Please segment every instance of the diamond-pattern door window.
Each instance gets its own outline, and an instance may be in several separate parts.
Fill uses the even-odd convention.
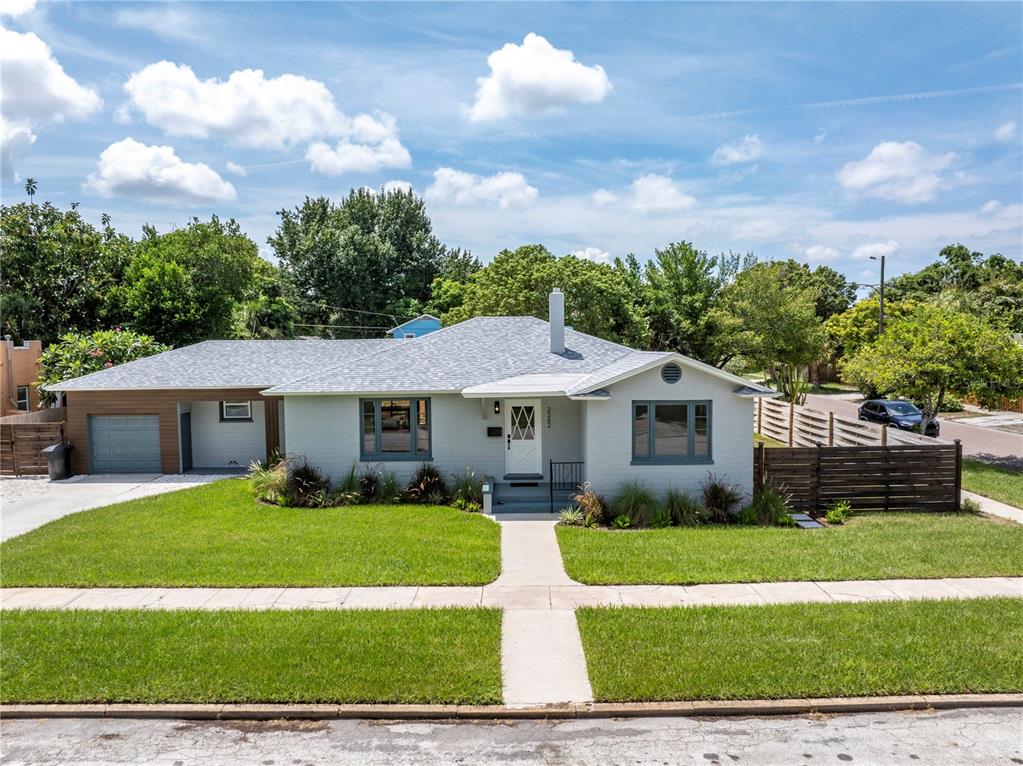
[[[513,405],[510,411],[511,427],[510,436],[513,441],[526,440],[531,440],[535,439],[535,408],[532,406],[519,406]]]

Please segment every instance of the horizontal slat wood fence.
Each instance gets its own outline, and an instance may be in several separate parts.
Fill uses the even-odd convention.
[[[43,475],[47,473],[47,461],[40,451],[45,447],[64,442],[64,421],[66,414],[66,408],[50,408],[20,415],[6,416],[0,419],[0,475]]]
[[[755,400],[754,417],[754,429],[758,433],[781,442],[790,447],[812,447],[819,443],[825,446],[867,446],[952,444],[947,441],[915,433],[842,416],[808,407],[760,397]]]
[[[902,445],[886,446],[766,448],[762,443],[754,449],[754,487],[770,487],[788,495],[793,509],[802,513],[821,514],[835,501],[848,501],[855,511],[953,511],[959,508],[962,457],[961,446],[958,441],[952,444]]]

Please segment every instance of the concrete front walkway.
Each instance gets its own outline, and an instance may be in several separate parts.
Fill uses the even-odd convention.
[[[124,501],[196,486],[225,478],[228,474],[222,472],[215,474],[186,474],[182,475],[134,474],[83,475],[62,481],[51,482],[42,478],[0,478],[0,540],[7,540],[67,515]]]

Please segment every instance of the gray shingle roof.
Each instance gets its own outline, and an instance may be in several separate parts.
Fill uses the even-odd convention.
[[[52,391],[193,388],[266,388],[313,373],[391,346],[398,341],[388,338],[367,340],[262,340],[208,341],[172,350],[49,386]]]
[[[532,317],[513,317],[478,317],[411,340],[402,341],[383,351],[278,385],[267,393],[275,394],[288,393],[460,391],[464,388],[527,373],[570,373],[583,374],[592,372],[633,351],[627,347],[568,329],[565,336],[566,353],[553,355],[550,351],[548,322]]]

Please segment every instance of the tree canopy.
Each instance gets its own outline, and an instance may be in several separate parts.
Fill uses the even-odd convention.
[[[880,337],[860,348],[845,364],[845,374],[862,388],[872,388],[882,393],[906,397],[922,403],[926,422],[940,411],[947,393],[972,394],[982,406],[996,407],[1002,398],[1023,395],[1023,345],[1013,339],[1008,332],[971,313],[953,310],[927,303],[919,303],[905,314],[891,320]]]
[[[451,307],[442,317],[446,325],[476,316],[513,315],[530,315],[545,319],[548,315],[548,296],[553,288],[560,287],[565,294],[565,323],[577,330],[618,342],[646,346],[649,334],[645,319],[635,305],[623,269],[568,255],[558,258],[541,245],[526,245],[513,250],[503,250],[485,267],[471,275],[461,292],[460,303]],[[441,283],[449,296],[456,293],[452,285]]]

